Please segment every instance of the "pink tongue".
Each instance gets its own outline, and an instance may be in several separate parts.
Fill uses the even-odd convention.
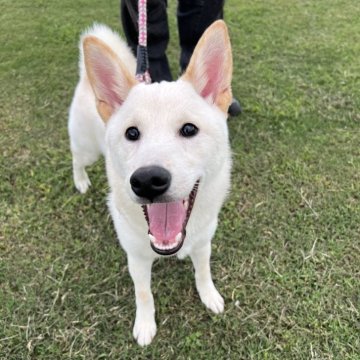
[[[147,210],[149,219],[149,225],[151,234],[156,238],[156,240],[161,242],[164,244],[168,244],[174,242],[175,238],[178,233],[182,231],[183,224],[186,217],[186,211],[183,204],[183,200],[179,201],[166,203],[155,203],[147,206]]]

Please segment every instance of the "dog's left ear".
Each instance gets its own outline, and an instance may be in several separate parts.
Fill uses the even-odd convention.
[[[96,104],[98,112],[105,123],[111,116],[122,104],[125,100],[130,90],[137,82],[134,76],[129,73],[125,65],[109,46],[97,37],[89,35],[83,39],[84,59],[86,71],[96,99]]]
[[[223,20],[218,20],[211,25],[204,33],[200,39],[194,51],[189,64],[182,79],[190,82],[198,93],[209,102],[214,103],[224,112],[227,113],[232,100],[231,84],[232,74],[232,59],[231,46],[227,28]]]

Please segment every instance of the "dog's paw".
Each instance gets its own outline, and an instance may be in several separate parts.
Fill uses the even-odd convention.
[[[83,194],[86,193],[86,192],[91,184],[90,180],[85,170],[82,172],[78,172],[75,174],[74,175],[74,180],[75,186],[79,192]]]
[[[133,335],[137,342],[140,346],[145,346],[150,344],[156,333],[157,327],[156,329],[156,324],[154,320],[146,320],[148,321],[140,320],[136,319],[133,331]]]
[[[207,308],[208,308],[216,314],[221,314],[224,310],[224,301],[222,297],[216,289],[215,287],[210,287],[206,289],[202,289],[201,293],[199,290],[199,292],[200,298]]]

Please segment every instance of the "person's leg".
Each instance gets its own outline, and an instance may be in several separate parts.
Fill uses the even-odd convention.
[[[223,18],[223,10],[224,0],[179,0],[177,12],[179,35],[181,49],[180,66],[182,72],[185,70],[189,62],[194,49],[198,41],[207,27],[217,20]]]
[[[147,28],[148,34],[147,38],[150,69],[150,75],[153,82],[164,80],[171,82],[172,78],[168,62],[165,52],[169,41],[169,33],[167,15],[167,0],[148,0],[147,5]],[[121,0],[120,5],[121,15],[121,19],[124,31],[128,43],[136,57],[136,52],[138,41],[138,0]]]

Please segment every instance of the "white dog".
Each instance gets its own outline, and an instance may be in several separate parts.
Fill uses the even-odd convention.
[[[73,160],[73,173],[75,185],[81,193],[85,193],[91,183],[84,168],[96,161],[100,154],[105,155],[108,180],[110,185],[109,207],[120,242],[127,254],[129,271],[134,283],[136,300],[136,315],[133,334],[140,346],[151,343],[156,331],[154,300],[151,291],[151,269],[153,261],[161,255],[171,255],[176,253],[179,258],[191,257],[195,270],[196,287],[203,303],[215,313],[222,313],[225,303],[213,284],[210,269],[211,240],[217,227],[218,214],[228,191],[230,182],[231,157],[228,139],[227,110],[232,98],[231,89],[232,63],[231,47],[226,26],[223,21],[217,21],[208,28],[198,43],[185,74],[175,82],[163,82],[146,85],[135,80],[135,59],[121,38],[104,25],[95,25],[83,34],[80,43],[80,79],[75,92],[70,111],[69,130]]]

